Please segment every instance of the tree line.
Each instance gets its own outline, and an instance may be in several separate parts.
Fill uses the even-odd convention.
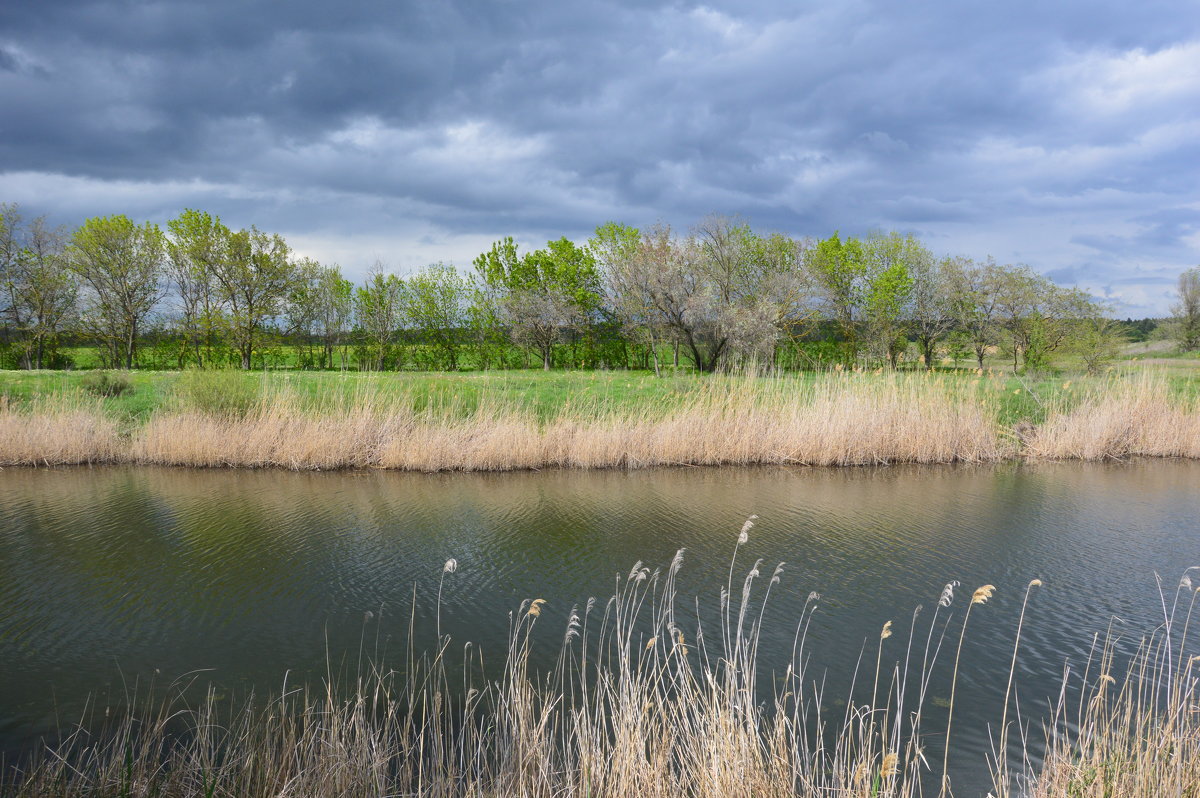
[[[643,230],[617,223],[603,224],[584,245],[562,238],[522,253],[511,237],[497,242],[465,271],[439,262],[404,277],[376,265],[359,285],[346,278],[339,267],[296,256],[283,237],[254,228],[233,230],[209,213],[188,209],[161,227],[119,215],[90,218],[73,231],[49,226],[43,218],[25,220],[15,204],[0,204],[0,357],[7,367],[48,368],[71,366],[68,345],[95,344],[104,365],[114,367],[260,367],[274,365],[368,370],[542,367],[664,368],[669,363],[702,371],[747,367],[790,369],[843,365],[900,367],[905,361],[931,368],[942,357],[973,359],[982,368],[985,355],[1001,350],[1017,368],[1042,369],[1055,354],[1072,351],[1092,368],[1114,353],[1120,330],[1104,305],[1079,289],[1061,287],[1027,267],[935,255],[915,237],[893,232],[815,240],[757,233],[742,221],[713,215],[684,233],[662,225]],[[1196,330],[1200,332],[1200,273],[1192,269],[1196,298]]]

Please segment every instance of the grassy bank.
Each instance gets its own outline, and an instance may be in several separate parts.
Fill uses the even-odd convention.
[[[942,796],[954,794],[947,768],[992,774],[992,795],[1081,798],[1195,795],[1200,786],[1200,720],[1196,714],[1197,661],[1187,637],[1197,592],[1187,579],[1163,597],[1164,619],[1125,666],[1118,666],[1111,645],[1098,645],[1082,669],[1071,674],[1051,711],[1019,705],[1017,673],[1026,602],[1038,600],[1040,581],[1031,580],[1022,597],[1021,621],[1011,630],[1012,656],[1002,709],[989,725],[997,754],[970,762],[958,747],[964,721],[955,722],[955,688],[974,668],[971,634],[986,634],[992,585],[961,589],[951,582],[926,611],[888,621],[853,663],[858,685],[844,702],[823,697],[821,674],[807,672],[806,632],[820,597],[812,593],[789,636],[796,641],[790,660],[765,663],[758,652],[765,609],[783,571],[758,563],[747,573],[735,546],[728,584],[720,587],[718,628],[692,626],[674,588],[684,552],[662,571],[636,563],[610,598],[572,610],[565,629],[538,629],[543,600],[529,598],[511,613],[509,643],[499,678],[479,677],[479,652],[466,645],[466,670],[447,664],[459,647],[445,636],[421,656],[412,644],[401,671],[375,671],[344,688],[297,689],[230,707],[210,697],[196,705],[178,698],[151,712],[120,713],[93,727],[87,723],[0,776],[0,794],[19,798],[54,796],[383,796],[614,796],[634,798],[790,796]],[[562,637],[556,666],[538,670],[531,662],[531,640],[545,634]],[[949,702],[935,701],[928,686],[935,667],[949,678]],[[441,578],[453,590],[455,562],[449,561]],[[749,522],[736,542],[745,543]]]
[[[218,372],[136,373],[114,386],[93,374],[7,372],[0,383],[0,464],[140,463],[193,466],[276,467],[296,469],[383,468],[430,471],[742,464],[852,465],[886,463],[987,462],[1019,456],[1096,459],[1134,455],[1200,457],[1200,417],[1195,380],[1142,372],[1114,373],[1101,378],[1028,380],[996,372],[821,373],[768,378],[682,375],[664,378],[622,372],[368,375]]]

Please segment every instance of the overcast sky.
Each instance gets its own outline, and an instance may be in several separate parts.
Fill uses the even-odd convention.
[[[917,234],[936,252],[1027,263],[1057,280],[1112,299],[1121,315],[1164,313],[1178,272],[1200,263],[1200,5],[1193,0],[1005,0],[768,1],[702,4],[550,0],[335,2],[328,0],[107,2],[0,1],[0,199],[73,226],[89,216],[117,213],[163,222],[187,206],[210,210],[229,224],[279,231],[300,251],[359,276],[377,259],[401,273],[440,259],[462,266],[504,234],[534,247],[563,234],[581,241],[604,220],[687,227],[707,213],[740,214],[760,230],[818,237],[894,229]]]

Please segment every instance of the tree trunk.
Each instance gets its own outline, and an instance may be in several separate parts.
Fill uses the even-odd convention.
[[[132,370],[134,350],[136,343],[137,325],[135,320],[130,326],[130,333],[126,343],[125,362],[125,370]]]

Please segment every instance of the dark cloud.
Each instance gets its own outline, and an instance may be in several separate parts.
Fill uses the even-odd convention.
[[[817,5],[778,1],[706,3],[394,0],[343,3],[224,0],[182,2],[16,0],[0,5],[0,196],[72,223],[75,215],[119,212],[164,220],[186,205],[210,208],[233,222],[279,229],[320,257],[338,257],[355,273],[381,254],[402,265],[432,259],[465,260],[490,238],[512,233],[531,243],[564,234],[580,237],[605,219],[686,226],[708,212],[742,214],[763,228],[809,236],[893,228],[917,232],[942,251],[1026,261],[1056,278],[1113,294],[1133,312],[1164,310],[1163,281],[1200,259],[1200,192],[1194,180],[1200,149],[1200,9],[1185,0],[1095,3],[848,0]]]

